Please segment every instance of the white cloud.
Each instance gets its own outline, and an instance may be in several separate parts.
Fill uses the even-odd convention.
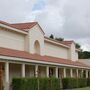
[[[28,14],[30,14],[32,10],[34,3],[35,5],[36,0],[0,0],[0,19],[3,20],[13,22],[18,22],[25,21],[28,16]]]
[[[76,39],[77,43],[80,43],[82,49],[85,51],[85,50],[90,51],[90,40],[89,42],[90,38],[89,36],[88,38],[84,38]]]
[[[80,43],[82,47],[83,48],[87,50],[90,50],[89,43],[90,45],[90,29],[89,31],[90,25],[90,0],[57,0],[55,3],[55,0],[45,0],[47,1],[46,5],[47,4],[45,9],[40,14],[36,15],[36,20],[38,20],[42,26],[43,27],[45,28],[46,32],[50,33],[54,33],[56,36],[60,36],[70,39],[74,39],[75,41]]]
[[[46,0],[45,4],[46,2],[46,4],[45,8],[39,13],[38,14],[37,16],[36,14],[36,19],[35,20],[39,22],[46,32],[47,34],[51,34],[52,33],[59,36],[60,35],[62,35],[62,29],[63,21],[62,12],[63,6],[65,2],[66,1],[68,0],[62,0],[64,1],[60,0],[56,0],[58,1],[56,3],[55,0]]]
[[[69,1],[65,6],[63,10],[64,11],[64,15],[63,13],[65,19],[63,27],[63,33],[67,36],[65,37],[76,38],[86,38],[90,36],[90,29],[89,31],[90,25],[90,5],[89,7],[90,0],[69,0]],[[68,34],[67,32],[68,30]]]

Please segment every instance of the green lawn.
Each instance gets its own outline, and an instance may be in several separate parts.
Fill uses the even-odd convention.
[[[85,87],[87,88],[83,88],[75,89],[67,89],[70,90],[90,90],[90,87]]]

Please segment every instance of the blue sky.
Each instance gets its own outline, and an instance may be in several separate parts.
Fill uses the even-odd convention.
[[[40,10],[44,9],[45,5],[45,0],[37,0],[37,2],[35,3],[33,8],[32,9],[33,11]]]

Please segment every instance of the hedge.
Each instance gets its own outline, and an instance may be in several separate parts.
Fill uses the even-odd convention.
[[[37,79],[35,78],[16,78],[14,79],[13,80],[12,85],[13,87],[12,86],[13,90],[38,90]]]
[[[63,86],[63,88],[66,89],[70,89],[77,88],[86,87],[87,85],[87,79],[85,78],[65,78],[62,80]],[[90,82],[89,80],[88,82]]]
[[[14,87],[13,90],[22,90],[22,87],[20,87],[22,84],[22,80],[18,78],[19,79],[13,79],[13,85],[12,86]]]
[[[68,89],[77,88],[78,86],[77,79],[73,78],[65,78],[61,81],[63,82],[63,87],[64,89]]]
[[[60,79],[52,78],[51,81],[51,90],[61,90],[61,88],[60,84],[60,82],[61,84]]]
[[[87,85],[87,79],[85,78],[79,78],[78,81],[78,87],[80,88],[88,86]]]
[[[54,78],[14,78],[12,84],[13,88],[12,86],[12,90],[61,90],[60,85],[60,79]]]
[[[90,86],[90,78],[86,79],[87,78],[64,78],[63,77],[62,82],[61,84],[61,80],[56,78],[14,78],[12,83],[13,89],[11,90],[61,90],[62,87],[61,86],[62,83],[63,89],[68,89],[79,88],[83,87]]]
[[[90,78],[87,78],[87,86],[90,86]]]
[[[50,79],[45,78],[41,78],[40,80],[39,78],[39,90],[50,90],[50,82],[49,84]]]
[[[25,90],[38,90],[37,79],[35,78],[29,78],[28,80],[27,78],[26,86]]]

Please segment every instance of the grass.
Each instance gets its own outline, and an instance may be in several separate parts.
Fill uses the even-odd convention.
[[[67,89],[70,90],[90,90],[90,87],[85,87],[87,88],[83,88],[73,89]]]

